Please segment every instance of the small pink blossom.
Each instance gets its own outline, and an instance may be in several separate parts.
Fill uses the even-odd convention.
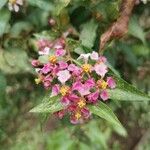
[[[64,49],[60,48],[56,50],[55,55],[58,56],[63,56],[67,53],[66,52]]]
[[[67,80],[69,80],[70,79],[71,75],[69,71],[67,70],[62,70],[64,71],[60,71],[57,73],[58,79],[63,85]]]
[[[41,68],[41,73],[42,73],[46,74],[52,70],[52,67],[50,63],[46,64],[45,63],[42,69]]]
[[[89,109],[85,108],[83,108],[82,107],[81,112],[84,118],[86,118],[86,119],[90,117],[91,113],[90,113]]]
[[[78,120],[73,116],[70,117],[70,122],[73,124],[78,124],[79,122],[79,120]]]
[[[65,69],[69,66],[68,65],[67,63],[63,61],[59,61],[58,64],[59,64],[59,68],[61,69]]]
[[[78,82],[73,83],[72,90],[75,91],[73,90],[78,90],[82,87],[82,83],[80,81],[76,81]]]
[[[65,106],[68,106],[70,103],[70,101],[67,96],[65,96],[61,99],[61,103]]]
[[[97,102],[99,95],[99,91],[95,91],[97,92],[92,93],[87,96],[89,102],[93,103]]]
[[[83,84],[82,85],[78,90],[78,91],[82,97],[83,96],[90,94],[90,88],[87,86]]]
[[[99,62],[107,63],[105,62],[107,62],[107,58],[103,56],[100,56],[99,58]]]
[[[51,96],[55,96],[59,94],[60,88],[59,84],[55,84],[52,88],[52,92]]]
[[[95,80],[93,78],[89,78],[89,79],[85,81],[85,85],[90,88],[93,88],[95,85]]]
[[[101,98],[103,98],[101,99],[105,101],[109,99],[109,95],[107,91],[105,90],[103,90],[100,95]]]
[[[32,62],[31,63],[33,67],[36,67],[40,65],[40,61],[38,60],[32,60]]]
[[[65,112],[66,111],[62,110],[57,112],[54,114],[58,117],[60,118],[58,119],[62,119],[64,117],[65,113]]]
[[[101,64],[96,64],[94,68],[94,69],[98,75],[101,75],[99,76],[104,77],[107,72],[108,72],[107,67],[104,63],[99,63]]]
[[[99,58],[98,53],[94,51],[93,51],[90,56],[91,59],[94,60],[98,60]]]
[[[82,71],[82,69],[73,64],[71,64],[68,66],[68,70],[72,72],[72,75],[79,76],[80,76],[80,75]]]
[[[114,89],[116,87],[116,83],[114,79],[111,77],[107,77],[107,81],[108,85],[111,89]]]

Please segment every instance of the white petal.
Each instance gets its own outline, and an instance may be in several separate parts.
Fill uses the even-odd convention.
[[[13,7],[11,3],[8,3],[8,7],[11,12],[13,9]]]
[[[15,4],[14,7],[15,12],[18,12],[19,10],[19,6]]]

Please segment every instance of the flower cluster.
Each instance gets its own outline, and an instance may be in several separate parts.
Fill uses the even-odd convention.
[[[108,71],[108,68],[106,64],[107,59],[103,56],[99,56],[97,52],[93,51],[92,53],[82,54],[75,60],[71,58],[69,53],[66,49],[65,39],[60,38],[55,41],[50,41],[42,39],[43,40],[38,41],[39,51],[39,55],[43,55],[40,57],[44,57],[46,61],[44,63],[39,60],[32,60],[32,64],[35,68],[38,74],[38,78],[34,79],[37,84],[42,83],[46,89],[51,90],[51,96],[60,96],[60,101],[64,107],[64,109],[55,113],[59,118],[63,118],[63,116],[67,113],[69,114],[71,123],[75,124],[80,123],[88,119],[91,114],[87,106],[90,104],[94,104],[101,100],[105,101],[109,99],[109,94],[107,91],[108,88],[113,89],[116,87],[116,83],[113,77],[109,76],[105,77]]]

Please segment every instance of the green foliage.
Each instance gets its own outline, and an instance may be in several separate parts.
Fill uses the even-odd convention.
[[[89,106],[90,109],[93,114],[97,115],[102,118],[109,122],[110,124],[114,125],[117,130],[118,128],[117,132],[118,130],[122,136],[126,136],[127,135],[126,131],[123,126],[122,126],[120,122],[116,116],[113,112],[107,105],[102,102],[99,102],[99,104],[94,106]]]
[[[150,101],[150,97],[147,95],[138,90],[133,86],[132,86],[122,79],[117,77],[115,77],[115,79],[117,82],[117,88],[113,89],[114,90],[109,90],[110,98],[115,100],[126,101]]]
[[[43,100],[43,103],[42,103],[31,110],[30,111],[30,112],[43,113],[51,113],[51,114],[60,110],[63,108],[60,102],[60,97],[59,96],[51,97],[50,96],[50,95],[46,96],[45,96]]]
[[[7,32],[9,26],[8,22],[10,18],[10,12],[6,9],[0,9],[0,37],[5,33]]]

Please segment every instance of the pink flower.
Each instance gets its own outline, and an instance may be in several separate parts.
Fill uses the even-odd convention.
[[[64,71],[60,71],[57,73],[58,79],[63,85],[67,80],[69,80],[70,79],[71,75],[69,71],[67,70],[62,70]]]
[[[59,84],[55,84],[52,88],[52,92],[51,96],[55,96],[59,94],[60,88]]]
[[[59,68],[56,64],[52,69],[52,71],[51,71],[53,76],[54,76],[59,72]]]
[[[52,67],[50,63],[46,64],[44,64],[43,68],[41,70],[42,73],[46,74],[52,70]]]
[[[100,95],[101,98],[103,98],[101,99],[105,101],[109,99],[109,95],[107,91],[105,90],[103,90]]]
[[[82,97],[83,96],[90,94],[90,88],[87,86],[83,84],[82,85],[78,90],[78,91]]]
[[[83,117],[87,119],[89,118],[91,114],[89,110],[90,109],[84,108],[82,108],[81,111]]]
[[[47,76],[43,78],[43,84],[46,89],[47,89],[51,86],[52,78],[50,75],[47,75]]]
[[[99,92],[97,90],[96,92],[89,94],[87,97],[89,101],[89,102],[93,103],[97,102],[99,96]]]
[[[99,63],[101,64],[96,64],[94,68],[94,69],[98,75],[101,75],[99,76],[104,77],[107,72],[108,72],[107,67],[104,63]]]
[[[73,124],[78,124],[79,122],[79,120],[78,120],[73,116],[70,117],[70,122]]]
[[[61,103],[65,106],[68,106],[70,103],[70,101],[67,96],[65,96],[61,99]]]
[[[114,79],[111,77],[107,77],[107,81],[108,85],[111,89],[114,89],[116,87],[116,83]]]
[[[85,85],[90,88],[93,88],[95,85],[95,80],[93,78],[89,78],[89,79],[85,81]]]
[[[90,56],[91,59],[94,60],[98,60],[99,58],[98,53],[94,51],[93,51]]]
[[[78,82],[73,83],[72,90],[75,91],[73,90],[78,90],[82,87],[82,83],[80,81],[76,81]]]
[[[58,64],[59,64],[59,68],[61,69],[65,69],[69,66],[68,65],[67,63],[63,61],[59,61]]]
[[[50,48],[49,47],[45,47],[45,48],[39,51],[39,55],[49,55]]]
[[[55,55],[58,56],[63,56],[67,53],[66,52],[64,49],[60,48],[56,50]]]
[[[107,61],[106,57],[102,56],[99,57],[99,62],[101,62],[106,63]]]
[[[76,95],[72,93],[68,95],[68,98],[71,100],[69,101],[75,102],[80,98]]]
[[[73,64],[71,64],[68,66],[68,70],[72,72],[72,75],[79,76],[81,74],[82,70],[82,69]]]
[[[32,62],[31,63],[33,67],[36,67],[40,65],[40,64],[39,60],[32,60]]]

